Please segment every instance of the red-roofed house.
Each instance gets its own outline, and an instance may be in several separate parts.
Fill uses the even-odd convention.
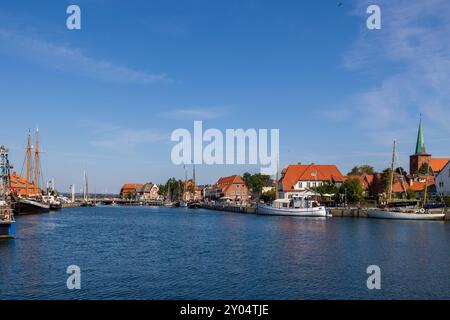
[[[248,189],[242,177],[238,175],[234,175],[227,177],[223,177],[218,180],[215,185],[208,187],[205,191],[205,198],[208,200],[217,200],[221,199],[226,201],[230,201],[246,203],[248,202]]]
[[[417,199],[423,198],[424,191],[426,185],[427,193],[436,194],[435,177],[429,176],[427,180],[409,180],[409,182],[403,181],[394,183],[392,189],[395,198],[404,198],[407,191],[414,191]]]
[[[145,184],[130,183],[128,184],[124,184],[121,189],[120,193],[120,197],[122,198],[126,198],[135,197],[138,193],[140,187],[141,189],[144,185]]]
[[[289,199],[293,196],[300,196],[302,192],[306,191],[306,190],[320,186],[326,183],[333,183],[339,188],[344,181],[344,177],[339,170],[336,165],[318,165],[314,164],[304,165],[298,164],[300,165],[290,165],[282,171],[282,176],[278,184],[279,196],[282,198]]]

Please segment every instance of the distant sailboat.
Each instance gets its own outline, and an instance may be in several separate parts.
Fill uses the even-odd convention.
[[[88,179],[86,171],[84,171],[83,180],[83,200],[81,204],[82,207],[91,207],[95,206],[93,202],[90,201],[89,196],[89,190]]]

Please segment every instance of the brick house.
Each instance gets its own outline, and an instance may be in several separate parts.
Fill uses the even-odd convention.
[[[249,194],[248,193],[248,189],[242,177],[238,175],[232,175],[232,176],[220,178],[215,185],[206,188],[205,193],[205,198],[208,200],[232,202],[247,203]]]
[[[120,197],[124,199],[128,199],[130,198],[135,199],[138,193],[140,187],[141,188],[145,185],[143,184],[129,183],[123,185],[120,191]]]

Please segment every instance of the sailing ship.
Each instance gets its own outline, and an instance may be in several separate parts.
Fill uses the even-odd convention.
[[[34,160],[33,171],[33,181],[31,181],[31,165],[32,161],[31,148],[31,135],[29,130],[28,134],[28,138],[26,152],[26,169],[25,192],[24,194],[14,194],[14,212],[17,214],[31,214],[48,212],[50,209],[50,205],[44,202],[43,200],[41,191],[39,187],[39,180],[41,171],[40,169],[39,130],[36,129]]]
[[[368,210],[368,218],[388,219],[411,220],[443,220],[445,217],[444,208],[437,209],[433,209],[426,206],[427,202],[427,192],[429,172],[427,174],[427,181],[425,182],[424,195],[421,206],[417,206],[417,202],[393,202],[392,199],[393,195],[394,173],[394,169],[396,157],[396,142],[394,139],[391,165],[390,180],[386,205],[380,207],[380,208]],[[428,162],[428,171],[430,166]]]
[[[79,205],[82,207],[95,207],[96,205],[96,203],[91,201],[89,198],[89,190],[88,179],[86,171],[84,171],[83,180],[83,200],[81,204]]]
[[[0,238],[14,238],[15,234],[15,225],[14,212],[11,204],[10,173],[10,166],[8,158],[8,150],[4,146],[0,146]]]
[[[280,199],[278,191],[279,187],[278,170],[277,168],[276,178],[275,181],[276,195],[275,199],[271,205],[263,204],[258,204],[256,212],[260,215],[271,215],[288,216],[311,217],[327,217],[331,216],[328,212],[325,206],[321,206],[319,202],[313,199],[311,195],[306,193],[302,196],[293,197],[292,199]]]

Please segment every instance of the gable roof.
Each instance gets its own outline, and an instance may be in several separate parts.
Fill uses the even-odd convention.
[[[450,160],[450,158],[431,158],[430,161],[430,165],[433,172],[437,173],[441,171],[446,165]]]
[[[344,178],[339,170],[336,165],[321,165],[312,164],[308,165],[290,165],[285,169],[283,171],[284,173],[282,178],[283,190],[293,190],[295,185],[299,181],[312,181],[310,180],[324,181],[343,182]]]
[[[217,182],[216,185],[224,192],[225,192],[234,184],[241,184],[245,185],[245,183],[242,177],[238,175],[231,175],[233,176],[224,177],[220,178]]]
[[[394,193],[400,193],[409,190],[416,191],[414,192],[424,191],[426,183],[427,182],[414,181],[410,183],[405,182],[407,181],[403,181],[401,182],[397,182],[393,184],[393,188],[392,189]],[[427,185],[428,189],[435,185],[435,178],[430,176]]]
[[[144,186],[144,184],[134,183],[130,183],[128,184],[124,184],[121,189],[121,193],[122,193],[126,191],[135,191],[136,189]]]

